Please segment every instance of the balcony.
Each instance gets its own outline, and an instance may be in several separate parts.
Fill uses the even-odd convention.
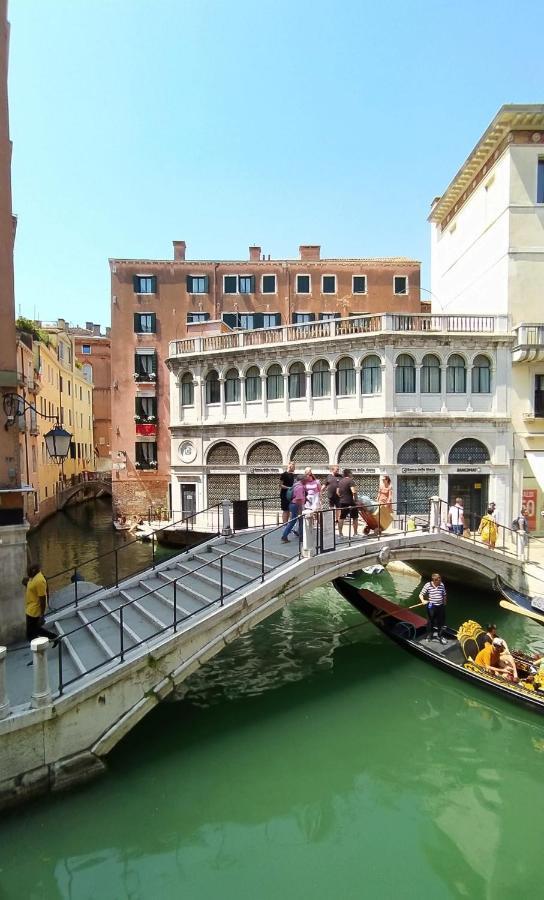
[[[134,372],[134,381],[137,383],[155,384],[157,380],[157,372]]]
[[[522,323],[514,329],[515,339],[513,350],[513,363],[519,363],[538,362],[544,360],[544,324],[540,323]]]
[[[508,316],[426,314],[384,314],[365,315],[270,328],[245,331],[234,331],[224,334],[203,335],[169,342],[169,359],[209,353],[214,353],[266,345],[271,346],[297,344],[317,340],[327,341],[368,334],[374,337],[380,334],[487,334],[509,334]]]

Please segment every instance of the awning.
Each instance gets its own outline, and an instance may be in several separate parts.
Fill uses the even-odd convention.
[[[526,457],[530,464],[531,468],[541,490],[544,491],[544,451],[526,451]]]

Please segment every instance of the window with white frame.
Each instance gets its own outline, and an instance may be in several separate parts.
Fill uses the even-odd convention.
[[[433,354],[427,354],[423,357],[421,371],[421,392],[429,394],[439,394],[441,391],[441,368],[439,358]]]
[[[136,468],[141,469],[150,469],[157,468],[157,446],[156,442],[148,442],[138,441],[135,446]]]
[[[134,329],[135,333],[144,334],[156,333],[156,313],[134,313]]]
[[[375,354],[370,354],[364,358],[361,368],[361,390],[363,394],[377,394],[381,392],[381,359]]]
[[[466,371],[465,360],[458,354],[453,354],[449,357],[446,372],[446,389],[447,393],[466,393]]]
[[[276,274],[268,274],[262,276],[261,287],[261,292],[264,294],[274,294],[277,292],[276,279]]]
[[[187,323],[201,323],[210,320],[210,314],[206,312],[187,312]]]
[[[311,291],[311,280],[310,275],[306,274],[296,274],[296,294],[309,294]]]
[[[91,345],[89,344],[83,344],[81,350],[82,348],[82,354],[86,355],[90,355],[91,353]]]
[[[255,293],[255,277],[252,275],[241,275],[238,280],[239,282],[239,287],[238,289],[240,294],[251,294]]]
[[[397,357],[395,371],[395,389],[397,393],[415,393],[416,385],[416,372],[414,359],[408,354],[401,354]]]
[[[239,373],[236,368],[232,368],[227,371],[225,378],[225,401],[228,403],[240,402],[240,386]]]
[[[238,279],[236,275],[223,275],[223,292],[226,294],[236,294],[238,291]]]
[[[156,276],[146,275],[135,275],[133,281],[134,292],[138,294],[155,294],[156,292],[157,281]]]
[[[306,375],[305,368],[302,362],[295,362],[290,366],[288,378],[289,396],[290,399],[298,399],[306,397]]]
[[[205,294],[209,292],[208,281],[208,275],[187,275],[187,292],[193,294]]]
[[[315,321],[315,314],[306,312],[302,313],[301,311],[300,313],[294,312],[292,318],[293,324],[306,324]]]
[[[245,383],[246,397],[246,401],[251,402],[260,401],[262,393],[261,388],[261,381],[260,372],[257,366],[252,366],[247,370]]]
[[[217,371],[213,370],[207,374],[205,383],[206,389],[206,401],[207,405],[220,403],[220,384]]]
[[[240,313],[239,316],[239,327],[244,330],[253,330],[256,326],[256,317],[254,314]]]
[[[319,320],[322,321],[329,321],[340,317],[340,313],[332,312],[320,312],[319,315]]]
[[[283,398],[284,394],[284,382],[283,373],[280,364],[274,364],[269,367],[266,380],[267,386],[267,400],[277,400]]]
[[[352,292],[355,294],[367,294],[367,279],[366,275],[358,275],[353,277],[352,282]]]
[[[408,277],[403,275],[404,276],[394,276],[393,282],[394,290],[394,295],[404,295],[408,294]]]
[[[338,396],[350,396],[354,395],[356,391],[355,370],[352,357],[344,357],[339,360],[337,364],[336,379],[336,392]]]
[[[336,275],[322,275],[322,294],[336,294]]]
[[[475,357],[472,368],[471,385],[472,393],[479,394],[487,394],[491,392],[491,369],[490,360],[484,355],[479,355]]]
[[[281,313],[264,313],[263,316],[263,328],[272,328],[277,327],[281,325]]]

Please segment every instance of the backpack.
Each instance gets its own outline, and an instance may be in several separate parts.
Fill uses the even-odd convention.
[[[517,518],[513,520],[512,523],[511,527],[513,531],[517,531],[519,528],[519,523]]]
[[[289,487],[286,491],[286,498],[288,502],[291,502],[293,497],[293,492],[294,488],[293,487]]]

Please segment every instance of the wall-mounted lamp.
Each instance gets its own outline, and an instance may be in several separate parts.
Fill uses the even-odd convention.
[[[6,416],[5,430],[14,425],[17,418],[24,415],[27,410],[31,410],[35,414],[48,420],[56,420],[56,425],[44,437],[48,455],[57,462],[62,463],[68,456],[72,439],[72,434],[66,431],[61,425],[56,415],[50,416],[40,412],[20,395],[12,393],[4,394],[3,403],[3,409]]]

